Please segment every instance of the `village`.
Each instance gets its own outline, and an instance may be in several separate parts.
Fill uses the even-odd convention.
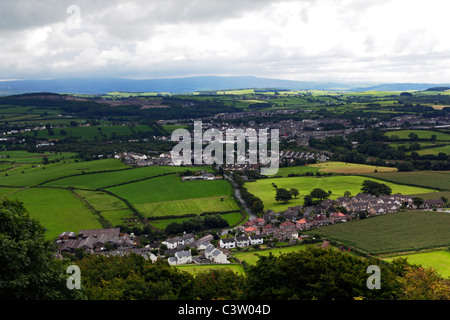
[[[221,230],[219,238],[211,233],[196,235],[192,233],[185,233],[176,237],[169,237],[162,241],[155,241],[145,246],[139,246],[139,238],[132,233],[128,234],[122,233],[119,228],[80,230],[78,234],[71,232],[64,232],[60,234],[57,240],[59,247],[57,255],[60,259],[66,254],[73,254],[78,250],[92,254],[101,254],[109,256],[117,255],[121,256],[134,253],[154,262],[158,259],[166,259],[170,265],[195,264],[227,264],[237,262],[231,253],[242,250],[257,249],[263,245],[271,247],[280,241],[292,246],[311,239],[309,235],[304,235],[303,231],[338,223],[345,223],[352,220],[363,219],[408,209],[417,209],[428,210],[445,206],[444,202],[440,199],[432,200],[425,200],[419,207],[414,204],[413,197],[400,194],[376,196],[361,193],[353,197],[340,197],[335,200],[327,199],[316,205],[306,207],[300,206],[290,207],[285,211],[277,213],[272,210],[268,210],[261,216],[247,221],[238,227]]]

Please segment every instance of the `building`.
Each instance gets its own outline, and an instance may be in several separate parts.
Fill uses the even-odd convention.
[[[235,248],[236,248],[236,244],[235,239],[231,238],[227,238],[229,239],[221,239],[219,243],[220,248],[230,249]]]

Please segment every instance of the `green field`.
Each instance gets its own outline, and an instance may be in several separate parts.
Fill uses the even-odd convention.
[[[76,153],[70,153],[66,152],[62,153],[53,153],[49,152],[45,153],[33,153],[25,151],[17,150],[12,151],[0,151],[0,162],[12,162],[16,164],[42,163],[44,157],[47,157],[49,161],[58,160],[62,161],[63,160],[68,160],[76,157]]]
[[[230,270],[240,275],[244,275],[245,273],[243,266],[239,264],[219,264],[197,265],[193,265],[187,264],[189,265],[185,265],[173,266],[181,271],[188,272],[194,274],[194,275],[201,272],[207,272],[211,270]]]
[[[25,207],[29,212],[32,217],[38,219],[47,230],[46,235],[47,239],[55,239],[61,232],[68,231],[77,232],[82,229],[93,229],[102,228],[97,216],[81,201],[68,190],[60,189],[36,188],[27,188],[8,197],[11,199],[18,199],[23,202]]]
[[[261,250],[250,251],[246,252],[238,252],[231,254],[236,258],[240,260],[246,262],[250,265],[255,265],[258,259],[258,256],[268,256],[269,254],[276,255],[274,256],[281,254],[279,253],[286,254],[292,252],[296,252],[296,251],[305,249],[307,247],[311,245],[294,245],[296,246],[291,246]]]
[[[196,214],[206,212],[224,212],[238,210],[239,208],[234,199],[228,196],[223,195],[221,196],[202,198],[189,199],[166,201],[148,203],[135,205],[135,208],[145,216],[149,218],[156,217],[175,215]]]
[[[341,242],[348,246],[351,246],[373,254],[380,254],[395,253],[450,246],[450,239],[448,235],[450,220],[450,214],[444,212],[422,211],[414,211],[410,212],[398,212],[366,219],[326,226],[304,233],[309,233],[318,234],[325,238]]]
[[[427,148],[416,151],[419,155],[423,156],[424,155],[438,155],[439,153],[443,153],[450,154],[450,144],[448,145],[437,147],[431,148]]]
[[[133,168],[128,170],[82,175],[75,176],[53,181],[46,184],[46,186],[61,187],[65,187],[86,188],[93,189],[106,188],[110,186],[115,186],[119,184],[125,183],[148,178],[164,174],[186,171],[186,167],[168,166],[149,166],[145,167]],[[211,171],[211,167],[196,167],[195,170],[202,170],[200,169]]]
[[[179,218],[163,219],[155,220],[151,220],[150,223],[152,225],[159,229],[164,229],[170,224],[174,222],[181,223],[184,221],[191,219],[191,217],[187,217],[183,218]],[[223,218],[227,221],[228,221],[229,225],[232,226],[238,223],[242,220],[242,216],[240,212],[238,211],[234,212],[226,213],[219,215]]]
[[[58,163],[50,164],[43,166],[41,165],[37,166],[27,165],[10,170],[7,171],[7,176],[3,175],[0,176],[0,185],[7,186],[20,186],[24,187],[37,185],[52,180],[73,175],[79,175],[83,173],[116,170],[128,168],[130,167],[117,159],[104,159],[106,160],[88,161],[84,162]]]
[[[420,265],[426,268],[433,268],[444,277],[450,278],[450,251],[435,251],[431,252],[428,252],[411,254],[392,257],[383,259],[390,262],[396,258],[406,258],[410,264]]]
[[[439,141],[450,141],[450,134],[429,130],[399,130],[397,131],[390,131],[385,133],[385,135],[391,138],[393,137],[391,136],[397,136],[399,140],[400,139],[410,139],[408,135],[411,133],[414,133],[418,135],[419,139],[431,139],[431,135],[436,135],[436,140]]]
[[[237,205],[231,197],[232,188],[228,181],[223,180],[205,181],[189,181],[181,182],[179,175],[167,175],[133,183],[110,188],[107,190],[127,200],[146,216],[151,217],[171,215],[182,215],[194,213],[230,211],[239,209]]]
[[[385,173],[365,174],[367,176],[396,183],[412,185],[421,186],[421,187],[438,189],[446,190],[450,190],[450,171],[416,171],[414,172],[405,172]]]
[[[320,188],[326,191],[332,191],[330,198],[335,199],[344,195],[345,191],[350,191],[353,196],[360,193],[361,186],[364,180],[369,178],[358,176],[328,176],[326,177],[294,177],[284,178],[262,179],[255,182],[247,182],[244,186],[251,193],[258,197],[263,201],[265,210],[271,209],[277,212],[283,211],[290,207],[303,204],[303,197],[311,192],[315,188]],[[434,190],[423,188],[397,184],[378,180],[371,178],[369,179],[389,185],[392,189],[392,194],[399,193],[407,195],[413,194],[433,192]],[[284,188],[288,190],[294,188],[298,189],[300,194],[297,199],[292,199],[289,203],[284,204],[275,200],[276,191],[272,184],[273,183],[279,188]]]

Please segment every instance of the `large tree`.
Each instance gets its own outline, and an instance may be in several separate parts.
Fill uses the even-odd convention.
[[[361,191],[377,196],[385,195],[389,195],[392,193],[392,189],[388,186],[385,184],[380,183],[370,180],[365,180],[362,185]]]
[[[74,299],[82,297],[80,291],[76,289],[71,290],[67,289],[67,280],[70,275],[66,273],[66,266],[55,258],[52,243],[45,239],[45,230],[38,221],[30,217],[22,202],[4,199],[0,203],[0,299],[41,300],[64,299]]]
[[[322,189],[318,188],[314,188],[310,193],[311,197],[321,200],[323,200],[327,199],[330,195],[330,194]]]
[[[275,197],[276,201],[282,201],[283,203],[287,203],[292,199],[292,195],[287,189],[281,188],[277,188],[276,191],[276,195]]]

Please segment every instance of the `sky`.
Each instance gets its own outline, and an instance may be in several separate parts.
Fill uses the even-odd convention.
[[[138,79],[181,77],[204,75],[233,76],[251,76],[279,79],[307,81],[450,83],[450,37],[449,0],[289,0],[285,1],[277,0],[111,0],[107,1],[89,0],[1,0],[0,6],[0,79],[44,79],[64,77],[108,77]]]

